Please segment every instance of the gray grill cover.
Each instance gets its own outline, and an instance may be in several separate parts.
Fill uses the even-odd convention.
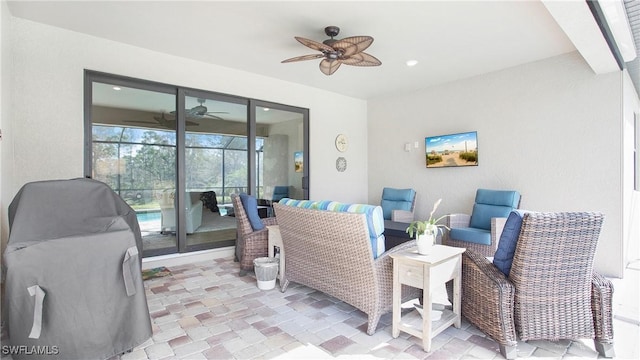
[[[131,349],[150,338],[152,331],[141,271],[142,240],[135,212],[105,184],[94,180],[80,179],[44,181],[26,184],[18,193],[9,206],[10,235],[4,257],[6,276],[5,309],[8,313],[7,321],[10,343],[14,346],[24,345],[27,349],[11,355],[15,359],[106,359]],[[42,290],[43,300],[36,295],[31,296],[30,291],[37,294],[37,287]]]

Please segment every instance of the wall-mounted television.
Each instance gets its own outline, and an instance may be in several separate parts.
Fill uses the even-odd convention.
[[[444,135],[425,137],[426,164],[426,168],[447,167],[472,166],[478,166],[478,150],[477,131]]]

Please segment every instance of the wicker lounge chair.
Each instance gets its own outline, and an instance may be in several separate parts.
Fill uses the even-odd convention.
[[[268,230],[266,226],[273,225],[277,225],[276,218],[265,218],[261,220],[265,228],[254,232],[239,196],[233,194],[232,199],[235,216],[237,220],[237,235],[235,253],[237,259],[240,263],[240,276],[244,276],[249,271],[253,270],[254,267],[253,260],[259,257],[266,257],[268,253]]]
[[[390,312],[392,308],[393,267],[391,253],[415,246],[415,240],[404,243],[381,254],[378,258],[374,259],[365,214],[308,209],[280,204],[274,204],[286,257],[286,268],[283,292],[292,281],[318,290],[352,305],[368,315],[367,334],[372,335],[375,331],[381,315]],[[414,288],[403,286],[402,295],[403,300],[410,300],[421,296],[421,291]]]
[[[597,213],[528,213],[524,216],[510,273],[508,278],[485,257],[469,249],[463,254],[462,307],[463,316],[499,343],[502,355],[509,359],[516,357],[517,337],[523,341],[541,339],[551,340],[566,339],[593,338],[597,349],[603,357],[613,357],[612,304],[612,283],[593,271],[594,255],[604,216]]]
[[[487,257],[492,257],[496,250],[501,233],[506,221],[507,217],[512,210],[519,208],[521,197],[517,191],[477,189],[473,211],[471,215],[467,214],[451,214],[447,219],[447,226],[451,229],[443,239],[443,244],[456,247],[463,247],[469,250],[473,250],[478,253]]]

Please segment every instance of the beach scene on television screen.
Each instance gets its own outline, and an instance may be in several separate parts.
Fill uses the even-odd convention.
[[[478,157],[477,134],[476,132],[463,133],[429,137],[425,138],[426,160],[426,164],[427,168],[438,167],[474,166],[478,165]]]

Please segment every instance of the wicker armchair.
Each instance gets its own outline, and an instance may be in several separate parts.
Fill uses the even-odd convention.
[[[268,253],[268,230],[266,226],[273,225],[277,225],[276,218],[265,218],[261,220],[266,228],[256,231],[253,230],[239,196],[235,195],[231,196],[234,209],[234,213],[237,220],[237,235],[235,251],[236,260],[240,262],[240,276],[246,275],[248,271],[252,271],[254,266],[253,261],[259,257],[266,257]]]
[[[393,268],[391,253],[416,246],[415,239],[399,245],[381,254],[378,258],[374,259],[367,227],[367,221],[364,214],[308,209],[278,204],[274,205],[282,238],[283,246],[286,253],[286,264],[282,291],[286,291],[290,280],[325,293],[350,304],[368,315],[367,334],[372,335],[375,331],[381,316],[392,310]],[[401,298],[405,301],[421,297],[421,290],[403,285]]]
[[[492,257],[497,248],[499,239],[509,214],[513,210],[519,208],[521,197],[517,191],[477,189],[473,211],[471,215],[467,214],[451,214],[447,218],[447,226],[450,230],[443,239],[443,244],[448,246],[461,247],[474,251],[487,257]]]
[[[472,250],[466,251],[463,255],[462,296],[462,315],[500,344],[501,354],[508,359],[516,357],[517,338],[524,341],[540,339],[553,340],[563,339],[594,338],[597,351],[604,357],[614,357],[612,322],[612,283],[593,271],[594,255],[603,219],[600,213],[526,213],[524,217],[510,273],[508,278],[485,257]]]

